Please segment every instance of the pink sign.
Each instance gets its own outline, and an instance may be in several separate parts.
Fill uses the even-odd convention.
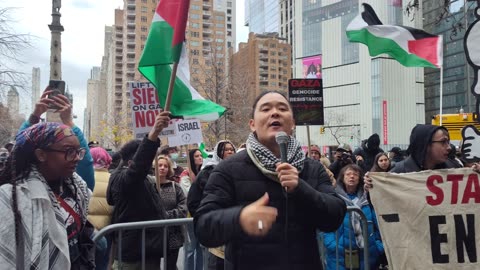
[[[322,67],[322,55],[316,55],[318,56],[313,56],[304,58],[302,59],[303,71],[303,78],[306,78],[321,79],[322,77],[321,71]]]
[[[388,128],[387,119],[388,121],[387,114],[387,101],[385,100],[383,100],[383,144],[386,145],[388,144]]]

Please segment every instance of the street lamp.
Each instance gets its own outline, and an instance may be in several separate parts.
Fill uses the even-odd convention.
[[[225,129],[224,136],[224,140],[228,139],[227,138],[227,115],[229,111],[229,108],[227,107],[224,113],[224,123],[225,121],[224,128]]]

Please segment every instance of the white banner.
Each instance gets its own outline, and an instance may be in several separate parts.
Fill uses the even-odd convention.
[[[480,215],[479,211],[480,197],[480,188],[479,175],[473,172],[471,168],[439,170],[404,174],[376,173],[370,173],[374,187],[370,192],[372,202],[377,215],[381,234],[389,263],[390,269],[396,270],[411,269],[480,269],[479,257],[480,237]]]

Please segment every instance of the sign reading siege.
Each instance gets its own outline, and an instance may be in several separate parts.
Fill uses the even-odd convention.
[[[127,82],[127,86],[130,93],[132,114],[133,125],[133,129],[135,138],[140,139],[144,137],[148,133],[155,122],[156,117],[160,111],[161,107],[158,100],[158,95],[156,90],[152,84],[148,82]]]
[[[478,211],[478,207],[480,203],[480,186],[479,175],[470,168],[427,171],[405,174],[369,173],[374,182],[374,188],[369,192],[378,218],[380,230],[391,269],[480,269],[479,255],[480,231],[480,221]]]
[[[293,110],[296,125],[324,125],[323,90],[323,86],[322,79],[289,79],[289,93],[288,98]]]

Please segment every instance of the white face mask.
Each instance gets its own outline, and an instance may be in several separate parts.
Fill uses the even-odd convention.
[[[179,155],[178,153],[172,153],[171,152],[170,157],[173,161],[176,161],[178,159]]]

